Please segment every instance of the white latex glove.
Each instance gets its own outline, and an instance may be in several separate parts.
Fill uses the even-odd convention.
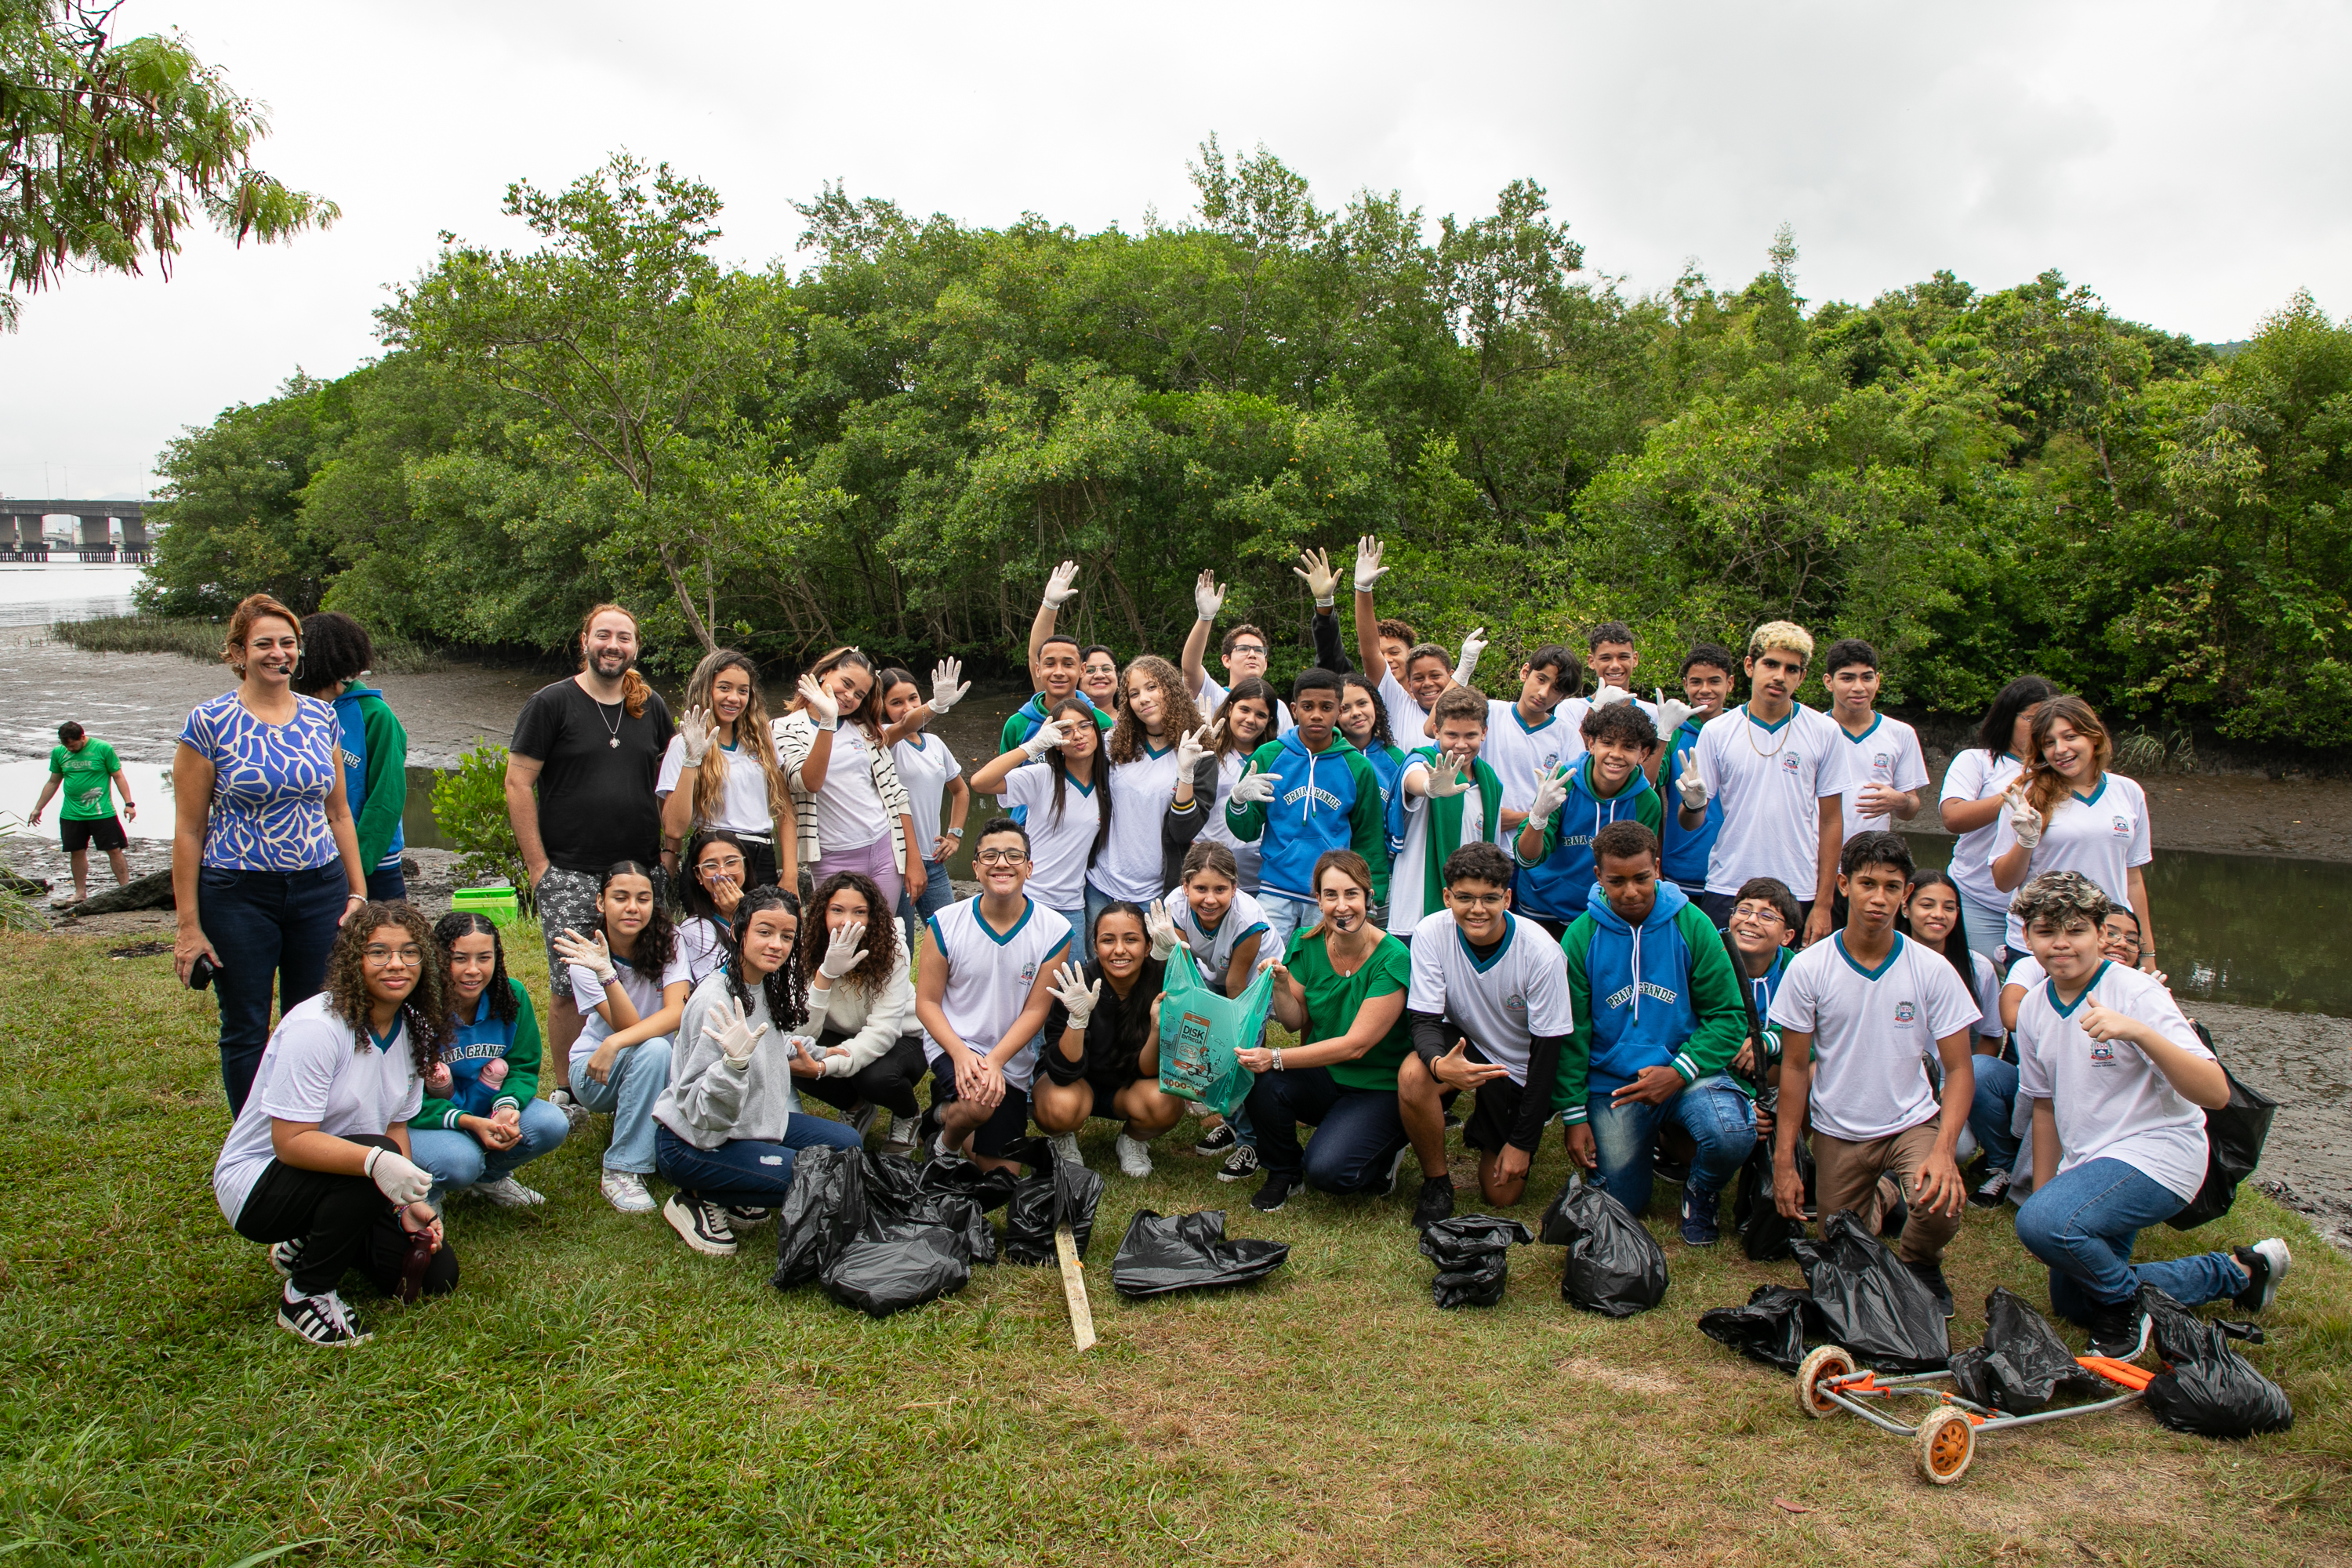
[[[1267,804],[1276,797],[1277,783],[1270,773],[1261,771],[1253,763],[1234,784],[1229,799],[1244,804]]]
[[[1556,773],[1547,772],[1538,779],[1526,826],[1540,833],[1548,826],[1553,815],[1565,804],[1569,791],[1567,769]]]
[[[1076,561],[1064,561],[1051,571],[1044,592],[1043,602],[1045,608],[1055,611],[1078,595],[1076,584],[1079,570]]]
[[[1629,690],[1604,684],[1596,693],[1591,701],[1591,707],[1596,710],[1616,703],[1632,701],[1632,695]]]
[[[739,1072],[747,1070],[759,1041],[766,1032],[766,1026],[751,1026],[740,1005],[729,1001],[720,1003],[704,1023],[702,1035],[719,1047],[728,1067]]]
[[[1489,645],[1485,627],[1481,626],[1473,630],[1464,640],[1455,668],[1454,679],[1457,685],[1470,685],[1480,658]]]
[[[1072,720],[1058,716],[1045,721],[1022,744],[1022,751],[1033,761],[1042,758],[1045,752],[1060,747],[1070,737]]]
[[[386,1198],[396,1205],[409,1205],[425,1201],[433,1184],[431,1173],[396,1151],[379,1147],[371,1149],[363,1166],[364,1172]]]
[[[1180,737],[1177,752],[1179,778],[1192,778],[1207,752],[1213,726],[1205,724]]]
[[[1228,592],[1215,584],[1213,572],[1204,569],[1197,578],[1194,592],[1197,618],[1202,622],[1214,622]]]
[[[1380,578],[1389,570],[1381,564],[1384,547],[1375,536],[1363,536],[1359,540],[1354,572],[1354,588],[1357,593],[1372,593]]]
[[[837,980],[849,973],[868,956],[866,951],[860,946],[866,931],[865,922],[854,921],[832,932],[825,955],[820,964],[820,973],[828,980]]]
[[[604,934],[601,931],[583,938],[577,932],[568,928],[554,939],[553,945],[558,955],[564,963],[590,969],[600,984],[611,984],[618,973]]]
[[[1425,794],[1432,798],[1444,798],[1463,795],[1470,786],[1470,779],[1466,776],[1464,760],[1456,754],[1447,753],[1441,757],[1437,765],[1429,768]]]
[[[1667,697],[1661,688],[1654,689],[1654,700],[1657,711],[1657,726],[1662,742],[1670,744],[1674,736],[1698,710],[1680,700]]]
[[[1146,925],[1153,959],[1164,963],[1182,942],[1182,938],[1166,908],[1164,900],[1154,900],[1148,912]]]
[[[1301,552],[1301,565],[1293,572],[1305,582],[1318,607],[1328,607],[1335,604],[1338,575],[1330,563],[1328,552],[1318,549],[1310,549]]]
[[[937,663],[932,673],[932,693],[929,705],[934,717],[945,717],[970,689],[970,682],[962,681],[960,659],[946,658]]]
[[[836,727],[838,721],[838,706],[834,698],[813,675],[803,674],[799,679],[796,688],[797,694],[814,720],[816,729],[831,730]]]
[[[2010,805],[2009,823],[2018,844],[2031,851],[2036,847],[2042,834],[2044,825],[2040,812],[2033,807],[2025,793],[2015,790],[2006,795]]]
[[[682,742],[684,765],[700,766],[716,734],[716,720],[709,709],[691,705],[686,711],[677,728],[677,733]]]
[[[1708,796],[1705,781],[1693,770],[1683,774],[1677,783],[1677,791],[1685,808],[1696,812],[1704,811],[1707,805]]]
[[[1051,994],[1063,1004],[1067,1013],[1067,1027],[1084,1033],[1099,999],[1101,984],[1098,978],[1090,987],[1086,984],[1082,972],[1076,964],[1066,962],[1057,970]]]

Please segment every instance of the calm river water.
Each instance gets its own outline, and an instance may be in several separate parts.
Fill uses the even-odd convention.
[[[58,563],[44,566],[0,564],[0,808],[20,818],[38,795],[57,722],[73,717],[116,745],[142,810],[133,834],[161,840],[171,831],[168,767],[174,738],[189,707],[228,685],[226,670],[173,655],[96,656],[47,639],[42,631],[52,621],[127,611],[139,567]],[[2179,994],[2275,1009],[2352,1016],[2352,968],[2340,961],[2345,931],[2352,929],[2352,875],[2333,862],[2172,850],[2160,847],[2148,875],[2151,900],[2172,984]],[[467,749],[486,740],[503,742],[525,699],[556,674],[551,670],[457,665],[428,674],[384,677],[380,683],[412,734],[407,841],[425,847],[443,845],[430,812],[431,784]],[[976,691],[942,728],[969,770],[992,753],[995,733],[1024,693]],[[1951,839],[1921,833],[1912,839],[1922,864],[1941,865]]]

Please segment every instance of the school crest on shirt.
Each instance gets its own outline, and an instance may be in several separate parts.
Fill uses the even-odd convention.
[[[1906,1001],[1897,1004],[1895,1012],[1895,1021],[1899,1026],[1906,1026],[1915,1022],[1916,1017],[1916,1008],[1913,1003]]]
[[[1018,978],[1024,984],[1034,981],[1038,967],[1034,959],[1024,963]]]
[[[1891,753],[1883,751],[1872,754],[1872,768],[1874,773],[1885,773],[1891,776],[1893,757]]]
[[[1513,1013],[1525,1013],[1527,1006],[1523,994],[1513,993],[1506,997],[1504,1004],[1506,1011]]]
[[[1800,772],[1801,759],[1795,752],[1789,752],[1782,756],[1782,769],[1785,773],[1793,776]]]
[[[1549,772],[1556,768],[1559,763],[1559,752],[1555,750],[1542,755],[1539,762],[1539,767],[1541,771]]]
[[[2130,823],[2125,816],[2117,815],[2112,818],[2112,830],[2116,837],[2128,837],[2131,831]]]
[[[2114,1066],[2116,1061],[2116,1055],[2112,1043],[2101,1041],[2092,1041],[2089,1058],[2094,1065],[2104,1066]]]

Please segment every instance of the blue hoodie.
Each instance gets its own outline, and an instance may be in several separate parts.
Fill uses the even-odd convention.
[[[1686,1085],[1722,1069],[1737,1054],[1748,1032],[1738,981],[1718,933],[1695,904],[1671,882],[1660,880],[1654,907],[1638,931],[1616,912],[1596,882],[1590,889],[1588,909],[1563,934],[1576,1034],[1561,1056],[1555,1101],[1570,1125],[1588,1120],[1590,1100],[1604,1100],[1650,1067],[1671,1066]]]
[[[1319,856],[1331,849],[1351,849],[1365,859],[1373,874],[1375,903],[1386,900],[1389,872],[1388,813],[1375,770],[1366,757],[1335,730],[1325,751],[1309,752],[1298,730],[1260,746],[1250,759],[1249,769],[1276,776],[1275,799],[1265,805],[1228,800],[1225,823],[1235,840],[1262,843],[1259,898],[1272,895],[1313,904],[1313,871]]]
[[[379,691],[353,680],[335,696],[346,800],[359,841],[363,868],[369,872],[397,867],[404,851],[405,734]],[[371,860],[369,852],[380,841],[383,846]],[[370,799],[375,800],[376,810],[368,810]]]
[[[1704,823],[1699,828],[1687,830],[1680,827],[1678,781],[1693,766],[1693,754],[1706,717],[1693,717],[1676,731],[1660,773],[1659,790],[1664,801],[1670,803],[1664,836],[1663,874],[1688,890],[1703,890],[1707,879],[1712,851],[1725,819],[1720,792],[1709,797]]]
[[[1510,835],[1513,857],[1521,867],[1514,902],[1521,914],[1568,921],[1583,913],[1596,876],[1591,843],[1600,829],[1620,820],[1638,821],[1655,834],[1661,829],[1662,799],[1638,768],[1616,795],[1605,800],[1596,797],[1591,773],[1593,759],[1589,753],[1579,761],[1570,777],[1568,799],[1545,827],[1542,858],[1531,862],[1518,856],[1517,835]]]

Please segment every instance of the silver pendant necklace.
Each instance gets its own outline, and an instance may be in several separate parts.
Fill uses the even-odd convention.
[[[617,750],[619,743],[617,732],[622,718],[625,711],[625,697],[622,703],[614,705],[618,710],[608,727],[608,747]],[[601,722],[604,721],[604,704],[591,697]]]

